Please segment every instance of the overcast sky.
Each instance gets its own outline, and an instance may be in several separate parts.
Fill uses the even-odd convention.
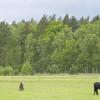
[[[0,21],[3,20],[8,21],[6,22],[10,22],[14,20],[19,21],[22,19],[29,20],[31,18],[36,19],[34,20],[39,20],[41,16],[45,14],[47,15],[51,15],[55,14],[58,16],[56,17],[62,16],[62,17],[67,13],[71,16],[77,16],[75,17],[80,18],[82,16],[86,17],[87,16],[93,17],[94,16],[98,14],[99,14],[100,10],[100,0],[0,0]]]

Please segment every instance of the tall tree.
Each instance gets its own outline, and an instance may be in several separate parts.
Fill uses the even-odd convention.
[[[91,22],[93,23],[99,20],[100,20],[100,16],[98,15],[94,17]]]
[[[63,25],[69,25],[69,18],[68,14],[66,14],[63,20]]]
[[[46,15],[43,15],[43,16],[40,20],[37,26],[39,34],[40,33],[46,32],[45,31],[45,30],[48,24],[48,19]]]
[[[72,30],[73,32],[80,27],[78,20],[73,16],[70,18],[69,25],[71,28],[72,26]]]

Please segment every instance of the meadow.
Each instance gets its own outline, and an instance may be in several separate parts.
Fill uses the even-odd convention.
[[[82,74],[76,75],[70,75],[60,74],[58,75],[44,75],[26,76],[0,76],[0,100],[100,100],[100,93],[98,96],[94,95],[93,94],[93,83],[96,81],[100,81],[100,75],[96,74],[95,75],[91,74],[81,75]],[[23,91],[19,91],[18,88],[19,84],[22,80],[24,83],[25,90]]]

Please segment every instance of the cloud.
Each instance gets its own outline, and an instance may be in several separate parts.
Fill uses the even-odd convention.
[[[59,16],[63,16],[67,13],[72,16],[73,15],[79,18],[82,16],[88,16],[92,17],[98,14],[99,14],[100,10],[100,0],[0,0],[0,20],[13,21],[11,20],[21,21],[19,20],[24,19],[28,20],[33,17],[33,18],[38,20],[43,14],[51,15],[55,13],[59,18]]]

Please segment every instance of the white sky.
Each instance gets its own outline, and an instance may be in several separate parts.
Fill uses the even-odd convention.
[[[100,13],[100,0],[0,0],[0,20],[7,20],[5,21],[10,22],[14,20],[19,21],[22,19],[29,20],[31,18],[36,19],[34,20],[38,20],[40,19],[42,15],[46,14],[47,15],[51,15],[55,14],[58,16],[56,17],[62,16],[62,17],[66,14],[68,13],[70,16],[77,16],[75,17],[80,18],[82,16],[86,17],[88,16],[92,17]]]

